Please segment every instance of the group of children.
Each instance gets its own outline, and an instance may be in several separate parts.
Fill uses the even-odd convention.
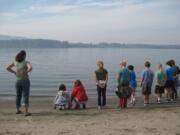
[[[162,94],[166,93],[165,94],[166,99],[169,103],[171,101],[175,101],[177,98],[177,92],[179,85],[180,87],[179,80],[180,70],[178,66],[175,65],[175,61],[174,60],[170,60],[166,62],[166,66],[167,66],[166,70],[163,70],[163,68],[162,64],[158,64],[157,66],[157,70],[155,73],[155,92],[157,95],[157,103],[161,103],[161,100]],[[145,63],[145,68],[146,68],[143,74],[142,81],[142,85],[144,97],[144,103],[145,105],[149,104],[149,96],[151,93],[151,87],[153,82],[153,78],[154,76],[152,70],[150,70],[150,63],[148,62]]]
[[[72,104],[73,102],[75,103],[75,107],[73,108],[78,109],[80,108],[80,105],[82,105],[82,108],[85,109],[86,107],[86,102],[88,101],[88,97],[86,93],[86,91],[83,85],[80,80],[76,80],[74,83],[74,87],[71,93],[71,97],[69,94],[66,90],[66,86],[63,84],[60,85],[58,92],[54,100],[54,108],[55,110],[58,106],[58,109],[63,110],[61,109],[66,109],[66,108],[70,109],[72,108]]]
[[[163,96],[161,95],[165,93],[166,99],[168,102],[177,100],[177,92],[178,88],[180,85],[180,79],[179,81],[180,74],[180,70],[178,66],[177,67],[174,60],[170,60],[166,62],[166,66],[167,66],[166,70],[163,70],[163,66],[162,64],[158,64],[157,66],[157,70],[154,75],[153,71],[150,69],[151,65],[152,64],[148,61],[145,62],[144,65],[145,68],[141,77],[141,80],[142,94],[144,97],[144,106],[147,106],[149,103],[149,95],[150,97],[153,82],[155,79],[155,86],[154,90],[157,95],[157,103],[161,103],[161,97]],[[126,62],[122,62],[120,65],[121,69],[119,74],[118,81],[119,85],[117,94],[120,99],[119,104],[121,108],[123,108],[127,107],[127,99],[130,98],[130,103],[135,104],[135,93],[137,85],[136,76],[133,65],[129,65],[127,69],[126,66]],[[125,81],[126,80],[122,78],[127,78],[126,81],[128,83],[124,83]],[[122,81],[123,79],[123,85],[122,83],[121,79]],[[125,102],[122,100],[123,98]],[[124,95],[122,94],[125,93]]]
[[[174,60],[170,60],[166,63],[167,67],[165,71],[163,68],[162,64],[158,64],[157,66],[157,70],[154,75],[153,71],[150,69],[151,65],[150,61],[146,61],[144,65],[145,68],[141,77],[141,81],[142,93],[144,97],[144,106],[147,106],[149,103],[149,95],[150,97],[153,81],[154,79],[155,81],[155,92],[157,95],[157,103],[161,103],[161,98],[164,93],[168,102],[173,101],[177,99],[177,90],[180,85],[179,82],[180,69],[176,65]],[[127,62],[122,62],[120,65],[120,71],[118,75],[117,82],[118,80],[118,86],[116,92],[117,95],[119,99],[119,105],[122,109],[127,107],[127,100],[130,99],[130,103],[135,106],[136,101],[135,96],[137,85],[136,75],[134,70],[134,66],[130,65],[126,67]],[[75,107],[73,108],[77,109],[80,108],[80,104],[85,110],[86,106],[86,102],[88,101],[88,97],[86,93],[86,91],[80,80],[76,80],[74,83],[74,87],[72,91],[71,96],[69,94],[66,90],[66,88],[64,84],[60,85],[58,93],[55,98],[54,102],[54,106],[55,110],[58,106],[60,108],[58,109],[72,108],[73,101],[75,103]],[[103,97],[103,101],[102,106],[106,106],[106,92],[105,94],[108,77],[108,73],[106,69],[104,69],[102,60],[98,64],[99,69],[95,71],[97,85],[98,99],[98,108],[101,107],[101,96]],[[105,85],[101,86],[101,83],[103,79],[105,83]]]

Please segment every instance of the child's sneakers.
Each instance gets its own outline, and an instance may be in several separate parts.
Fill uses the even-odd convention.
[[[101,110],[103,108],[100,106],[98,106],[98,110]]]
[[[161,103],[160,100],[157,100],[157,103],[160,104]]]
[[[160,98],[158,96],[157,101],[157,103],[160,104],[161,102],[160,103]]]
[[[133,107],[136,103],[136,101],[134,97],[132,100],[131,98],[131,102],[130,100],[129,104],[132,104]]]
[[[65,109],[65,105],[61,106],[60,105],[59,110],[64,110]]]
[[[132,100],[132,105],[134,106],[136,103],[136,101],[134,97]]]
[[[147,107],[148,104],[146,103],[144,103],[144,107]]]

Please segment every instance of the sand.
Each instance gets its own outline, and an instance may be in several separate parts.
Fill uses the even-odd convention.
[[[30,111],[33,115],[29,117],[25,117],[22,115],[16,115],[15,110],[14,99],[3,98],[0,95],[0,135],[180,135],[180,100],[175,103],[168,103],[156,104],[153,100],[148,107],[143,107],[141,98],[139,98],[136,106],[134,107],[130,106],[124,110],[117,108],[116,101],[115,97],[108,98],[108,106],[100,111],[98,111],[96,106],[95,99],[90,99],[87,110],[64,110],[62,111],[58,110],[54,110],[52,106],[52,97],[31,97],[31,104]]]

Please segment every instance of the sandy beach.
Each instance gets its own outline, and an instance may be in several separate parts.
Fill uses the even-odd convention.
[[[90,99],[86,110],[64,110],[62,111],[53,109],[52,104],[53,97],[31,97],[31,104],[30,111],[33,115],[29,117],[25,117],[22,115],[15,115],[15,98],[11,99],[0,95],[0,135],[64,135],[146,135],[180,135],[180,99],[176,102],[171,103],[167,103],[157,104],[151,99],[151,104],[147,107],[143,107],[142,98],[138,98],[137,105],[134,107],[130,106],[126,109],[122,110],[117,107],[116,101],[116,97],[108,97],[108,106],[98,112],[96,105],[96,99]]]

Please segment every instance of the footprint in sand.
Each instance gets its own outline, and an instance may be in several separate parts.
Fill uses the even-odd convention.
[[[58,135],[62,135],[72,133],[69,131],[62,131],[58,132]]]
[[[31,135],[31,133],[30,132],[26,133],[24,132],[11,132],[7,131],[5,132],[1,132],[0,135]]]
[[[145,127],[145,130],[149,131],[147,132],[151,132],[155,133],[157,130],[157,128],[151,128]]]
[[[125,128],[127,129],[123,129],[123,131],[128,132],[134,132],[134,130],[133,129]]]

